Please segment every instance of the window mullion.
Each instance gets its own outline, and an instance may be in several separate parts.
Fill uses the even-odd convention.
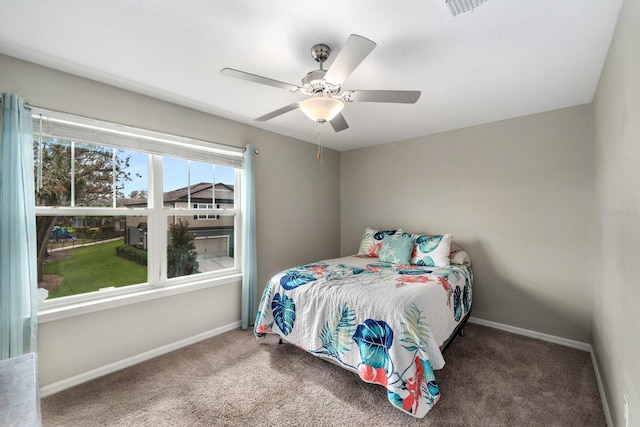
[[[188,203],[188,207],[191,208],[191,162],[189,159],[187,162],[187,191]]]
[[[158,285],[165,282],[167,277],[166,272],[166,255],[167,239],[166,230],[167,218],[163,210],[163,161],[162,156],[156,155],[151,155],[149,171],[150,176],[149,183],[149,195],[151,196],[149,200],[151,211],[149,217],[149,239],[151,243],[148,246],[148,257],[149,261],[148,268],[150,283]]]
[[[215,206],[216,206],[215,189],[216,191],[216,181],[215,166],[212,166],[212,207]]]
[[[112,147],[112,206],[115,208],[117,205],[117,170],[116,166],[117,162],[117,156],[116,149]]]
[[[75,141],[71,141],[70,154],[70,181],[71,179],[70,186],[70,206],[75,208]]]

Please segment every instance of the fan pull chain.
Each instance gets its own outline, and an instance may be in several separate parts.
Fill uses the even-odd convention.
[[[320,131],[318,131],[317,136],[317,146],[318,144],[317,151],[317,159],[320,160],[320,164],[322,165],[323,164],[322,159],[322,146],[320,142]]]

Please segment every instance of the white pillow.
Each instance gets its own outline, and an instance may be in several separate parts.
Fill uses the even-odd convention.
[[[468,254],[465,250],[461,250],[452,254],[450,258],[450,260],[451,264],[471,266],[471,262],[470,258]]]
[[[470,266],[471,264],[470,256],[468,254],[465,250],[453,241],[451,243],[451,247],[449,256],[451,264],[464,265]]]

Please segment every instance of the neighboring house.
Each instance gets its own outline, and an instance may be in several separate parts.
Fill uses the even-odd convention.
[[[234,217],[215,214],[200,214],[196,215],[169,216],[167,226],[177,223],[180,218],[188,221],[190,231],[194,233],[196,250],[199,258],[234,256]],[[216,183],[214,192],[212,183],[198,183],[189,187],[185,187],[164,193],[163,201],[164,207],[203,209],[232,209],[234,205],[234,186],[222,183]],[[126,218],[125,244],[138,245],[146,249],[147,245],[146,237],[147,223],[144,216],[135,216]],[[147,205],[147,199],[127,199],[122,203],[128,207],[142,207]]]

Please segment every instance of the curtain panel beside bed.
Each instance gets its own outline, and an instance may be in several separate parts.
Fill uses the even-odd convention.
[[[257,262],[256,229],[255,184],[255,147],[250,144],[246,146],[244,162],[241,199],[243,215],[243,238],[242,251],[243,255],[242,264],[243,279],[242,283],[241,324],[243,329],[247,329],[251,325],[255,324],[255,317],[257,305]]]

